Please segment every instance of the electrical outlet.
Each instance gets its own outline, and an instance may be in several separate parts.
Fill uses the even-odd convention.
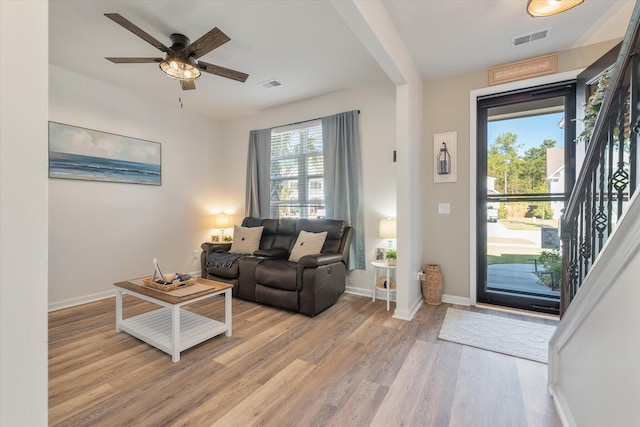
[[[193,260],[198,260],[200,257],[200,251],[198,250],[193,250],[193,256],[192,254]]]

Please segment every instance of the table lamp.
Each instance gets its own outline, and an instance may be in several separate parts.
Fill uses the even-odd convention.
[[[229,221],[229,217],[222,213],[217,215],[216,215],[214,219],[215,227],[216,229],[220,229],[221,231],[221,241],[224,241],[224,229],[228,228],[230,223]],[[212,235],[212,239],[213,241],[213,237]]]
[[[396,218],[385,218],[380,220],[379,225],[379,237],[388,240],[389,244],[389,249],[393,248],[392,247],[392,240],[396,238],[397,234],[396,233]]]

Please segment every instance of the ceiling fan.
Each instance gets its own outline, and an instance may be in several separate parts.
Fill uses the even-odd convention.
[[[166,54],[166,58],[136,57],[132,58],[118,57],[104,57],[114,63],[159,63],[161,70],[168,76],[179,80],[182,90],[195,90],[195,79],[201,76],[201,71],[242,82],[246,81],[248,74],[202,61],[195,61],[200,57],[212,51],[230,40],[228,36],[216,27],[191,44],[189,38],[182,34],[171,34],[170,39],[173,44],[169,48],[118,13],[106,13],[105,16],[133,33]]]

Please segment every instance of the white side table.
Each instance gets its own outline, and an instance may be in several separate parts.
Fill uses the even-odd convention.
[[[390,293],[395,291],[395,289],[391,289],[391,271],[396,269],[398,267],[395,265],[390,265],[385,262],[374,262],[376,261],[370,263],[374,268],[373,295],[373,303],[376,299],[376,294],[377,284],[379,277],[379,272],[386,272],[386,291],[387,311],[391,310],[390,309]]]

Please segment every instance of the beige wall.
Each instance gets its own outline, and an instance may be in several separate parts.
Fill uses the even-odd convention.
[[[462,302],[470,296],[470,276],[475,274],[471,269],[469,258],[471,253],[470,235],[476,231],[471,229],[470,214],[471,210],[470,197],[475,190],[471,182],[470,148],[471,134],[474,130],[470,129],[470,91],[488,87],[488,73],[486,69],[482,69],[425,83],[424,95],[425,101],[425,147],[432,147],[434,134],[453,131],[457,132],[458,166],[457,182],[433,184],[433,154],[432,149],[425,150],[424,163],[426,170],[424,213],[425,230],[423,237],[425,244],[425,263],[440,264],[445,281],[444,294],[454,297],[453,301]],[[582,48],[559,52],[558,64],[559,72],[581,69],[589,65],[616,44],[619,39]],[[450,203],[452,212],[448,215],[438,214],[438,203]],[[456,301],[455,297],[463,298]]]
[[[372,260],[375,247],[389,245],[377,235],[378,220],[386,216],[396,216],[396,170],[392,162],[392,153],[395,148],[395,86],[387,81],[350,89],[287,105],[268,109],[253,115],[221,123],[184,113],[178,108],[156,106],[120,89],[52,65],[49,73],[51,82],[49,120],[145,139],[162,143],[162,187],[53,179],[49,179],[49,307],[53,309],[111,295],[113,282],[150,273],[151,259],[157,257],[167,271],[199,272],[199,262],[192,260],[192,254],[212,231],[207,217],[211,211],[237,215],[238,221],[244,214],[247,145],[249,130],[281,125],[356,109],[360,110],[360,126],[363,162],[365,213],[365,238],[367,262]],[[370,268],[365,271],[353,271],[347,284],[350,290],[369,295],[374,274]],[[189,139],[183,138],[185,129],[189,129]]]
[[[215,165],[221,159],[219,147],[223,145],[218,136],[220,125],[213,120],[182,111],[178,105],[158,106],[123,89],[50,65],[49,120],[162,143],[162,186],[155,186],[56,179],[49,179],[49,300],[51,309],[112,295],[114,282],[152,273],[152,258],[157,258],[165,271],[200,272],[199,260],[193,260],[193,250],[199,250],[201,242],[209,240],[208,212],[215,207],[222,177]]]
[[[244,215],[247,150],[249,131],[283,125],[316,118],[356,109],[360,111],[360,129],[364,191],[365,240],[367,265],[373,258],[375,246],[387,246],[388,242],[378,237],[378,220],[386,216],[396,217],[396,170],[392,162],[392,153],[395,148],[395,87],[391,82],[385,81],[337,92],[311,99],[268,109],[256,114],[224,122],[221,139],[226,143],[221,149],[220,155],[224,160],[218,166],[225,176],[224,185],[218,186],[219,197],[215,200],[220,208],[229,212]],[[356,270],[351,273],[347,285],[348,289],[354,292],[370,295],[373,278],[373,273],[370,266],[366,271]]]

